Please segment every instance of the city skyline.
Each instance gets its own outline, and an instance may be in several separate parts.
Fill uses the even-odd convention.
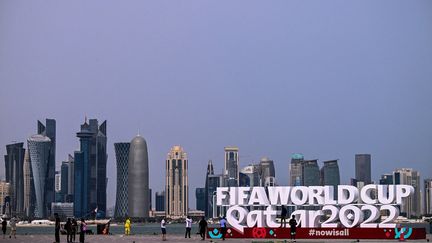
[[[208,2],[176,2],[170,3],[133,1],[129,4],[97,1],[86,2],[86,9],[78,2],[48,2],[42,5],[36,2],[2,1],[0,5],[0,34],[3,38],[0,45],[0,113],[5,115],[0,121],[0,155],[6,155],[6,145],[24,141],[34,133],[37,120],[56,119],[56,164],[59,171],[61,161],[80,148],[75,134],[86,116],[108,121],[107,149],[108,207],[115,205],[116,173],[114,143],[128,141],[139,132],[146,138],[149,153],[150,187],[154,192],[163,190],[165,170],[159,168],[165,161],[166,151],[178,143],[189,153],[189,205],[195,205],[194,188],[204,186],[208,160],[213,160],[215,174],[222,174],[224,159],[224,146],[237,146],[240,150],[240,168],[259,161],[262,156],[271,158],[277,171],[277,183],[288,186],[288,167],[293,153],[302,153],[307,160],[318,159],[321,167],[322,161],[338,159],[342,184],[349,184],[349,178],[355,178],[355,154],[372,154],[372,180],[378,181],[381,174],[390,173],[396,168],[410,167],[421,173],[421,179],[432,178],[430,167],[432,156],[432,102],[431,89],[432,40],[431,1],[419,1],[414,4],[402,1],[324,2],[281,2],[271,3],[230,2],[230,6]],[[5,179],[4,166],[0,170],[0,178]]]

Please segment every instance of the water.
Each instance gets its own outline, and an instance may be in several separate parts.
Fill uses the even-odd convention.
[[[17,235],[41,235],[54,234],[54,225],[50,226],[23,226],[17,225]],[[160,224],[158,223],[136,224],[132,224],[131,234],[142,235],[146,235],[161,234]],[[185,224],[170,224],[166,226],[167,234],[181,235],[185,233]],[[110,225],[110,234],[124,234],[124,225]],[[191,234],[196,234],[198,231],[198,225],[193,223]],[[90,225],[86,227],[96,233],[96,225]]]

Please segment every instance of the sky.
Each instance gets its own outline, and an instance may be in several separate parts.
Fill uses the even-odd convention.
[[[188,154],[190,208],[195,209],[195,188],[204,186],[207,162],[212,159],[217,173],[222,171],[224,146],[239,146],[241,168],[266,156],[275,161],[277,184],[287,185],[291,153],[303,153],[306,159],[318,159],[321,165],[324,160],[338,159],[343,183],[354,177],[354,157],[356,153],[370,153],[372,157],[372,177],[376,182],[381,174],[392,172],[395,168],[406,167],[420,171],[423,180],[432,176],[432,1],[167,1],[35,1],[5,0],[0,2],[0,155],[5,155],[5,145],[15,141],[23,142],[37,131],[37,119],[54,118],[57,122],[57,166],[80,146],[76,133],[86,117],[107,120],[108,148],[108,206],[115,206],[116,166],[113,142],[129,142],[138,132],[147,140],[150,166],[150,186],[154,192],[164,190],[164,165],[167,153],[173,145],[181,145]],[[4,164],[0,168],[0,178],[4,178]]]

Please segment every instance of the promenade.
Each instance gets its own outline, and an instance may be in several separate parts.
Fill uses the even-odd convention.
[[[90,235],[86,237],[86,242],[91,243],[123,243],[154,242],[162,242],[159,235],[154,236],[132,235],[126,237],[122,235],[112,235],[108,236],[100,235]],[[17,239],[13,239],[5,238],[7,239],[0,238],[1,243],[5,242],[24,243],[50,243],[54,241],[54,235],[18,235]],[[205,242],[245,242],[268,243],[272,242],[276,243],[291,242],[288,240],[268,240],[264,239],[260,240],[252,239],[228,239],[224,241],[220,240],[216,240],[206,239]],[[199,237],[194,235],[191,239],[186,239],[182,236],[178,235],[168,235],[166,242],[186,243],[193,242],[202,242]],[[298,243],[308,243],[306,242],[314,243],[323,242],[321,243],[342,242],[358,242],[355,240],[350,241],[344,240],[297,240]],[[400,242],[396,240],[383,240],[379,241],[375,240],[362,240],[359,242]],[[413,241],[405,241],[408,242],[427,242],[424,240],[415,240]],[[66,242],[66,236],[62,236],[61,242]],[[432,242],[432,238],[430,234],[426,237]]]

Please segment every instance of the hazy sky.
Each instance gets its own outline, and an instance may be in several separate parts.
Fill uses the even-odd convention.
[[[342,183],[354,176],[354,153],[372,153],[374,180],[398,167],[411,167],[420,171],[422,179],[432,176],[432,1],[197,1],[34,1],[2,0],[0,5],[0,155],[5,154],[5,145],[14,141],[23,141],[36,132],[37,119],[53,118],[57,119],[57,165],[80,146],[76,134],[85,117],[108,121],[108,206],[115,205],[116,167],[113,143],[131,140],[140,131],[147,141],[150,161],[150,186],[154,192],[162,190],[165,184],[164,160],[171,146],[180,144],[189,155],[190,208],[195,208],[195,188],[204,186],[205,173],[208,160],[213,159],[217,173],[223,169],[223,146],[235,145],[240,148],[241,167],[257,161],[264,155],[275,161],[277,182],[285,186],[288,182],[288,169],[291,153],[302,152],[307,159],[339,159]],[[0,167],[0,178],[5,178],[3,161]]]

